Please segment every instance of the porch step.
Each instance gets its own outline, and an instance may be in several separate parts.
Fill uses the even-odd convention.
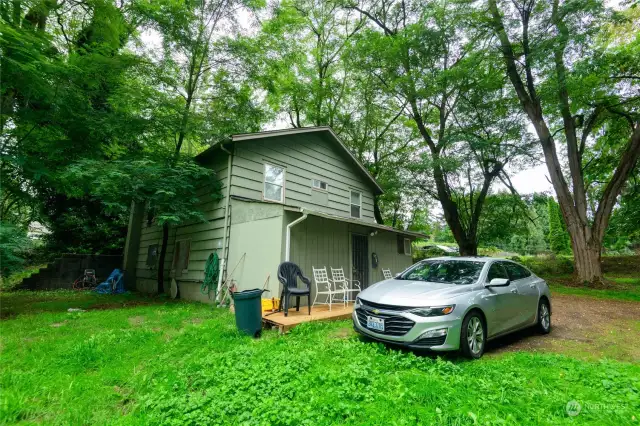
[[[351,318],[353,310],[353,303],[346,306],[341,304],[337,304],[333,306],[330,312],[328,305],[321,305],[312,307],[311,312],[309,316],[307,306],[301,306],[300,311],[296,311],[295,307],[289,309],[287,318],[284,316],[284,312],[275,312],[277,313],[264,312],[262,316],[263,325],[279,329],[282,334],[294,327],[302,323],[312,321],[323,321],[342,320]]]

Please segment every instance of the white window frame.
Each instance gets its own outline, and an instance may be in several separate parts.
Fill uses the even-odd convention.
[[[327,192],[329,187],[327,182],[320,179],[313,178],[312,181],[312,189],[320,191]],[[320,186],[316,186],[316,182],[317,182],[321,185]],[[320,187],[323,183],[325,186],[325,188]]]
[[[263,186],[262,197],[263,201],[273,202],[280,203],[284,204],[285,198],[286,171],[286,167],[266,162],[265,161],[263,171]],[[281,199],[277,200],[271,199],[266,197],[266,193],[265,189],[267,183],[271,185],[279,186],[278,184],[266,181],[267,171],[267,167],[272,167],[281,169],[283,174],[282,183],[281,188],[282,186]]]
[[[362,192],[356,190],[350,189],[350,197],[349,195],[350,200],[349,207],[350,217],[353,218],[361,219],[362,217]],[[353,206],[358,206],[359,208],[359,215],[360,216],[356,217],[352,215],[351,207]],[[359,194],[359,204],[354,204],[352,201],[352,194],[355,193]]]
[[[410,238],[404,238],[403,241],[403,250],[405,255],[410,256],[412,255],[412,243]],[[407,253],[407,242],[408,243],[408,247],[409,249]]]

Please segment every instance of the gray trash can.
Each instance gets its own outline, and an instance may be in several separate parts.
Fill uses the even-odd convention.
[[[237,328],[242,332],[255,337],[259,337],[262,329],[262,321],[261,296],[264,290],[258,289],[241,291],[232,293],[235,306],[235,316]]]

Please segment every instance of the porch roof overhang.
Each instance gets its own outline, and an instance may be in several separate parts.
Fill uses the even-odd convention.
[[[397,229],[389,226],[383,225],[373,222],[366,222],[358,219],[339,216],[312,210],[306,209],[300,207],[284,206],[284,210],[302,213],[309,215],[353,224],[394,233],[415,238],[423,238],[425,239],[429,237],[427,234]]]

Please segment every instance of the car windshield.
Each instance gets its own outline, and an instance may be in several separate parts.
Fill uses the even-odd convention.
[[[478,279],[485,262],[462,260],[429,260],[418,263],[401,275],[398,279],[404,280],[425,281],[449,284],[463,285],[475,283]]]

